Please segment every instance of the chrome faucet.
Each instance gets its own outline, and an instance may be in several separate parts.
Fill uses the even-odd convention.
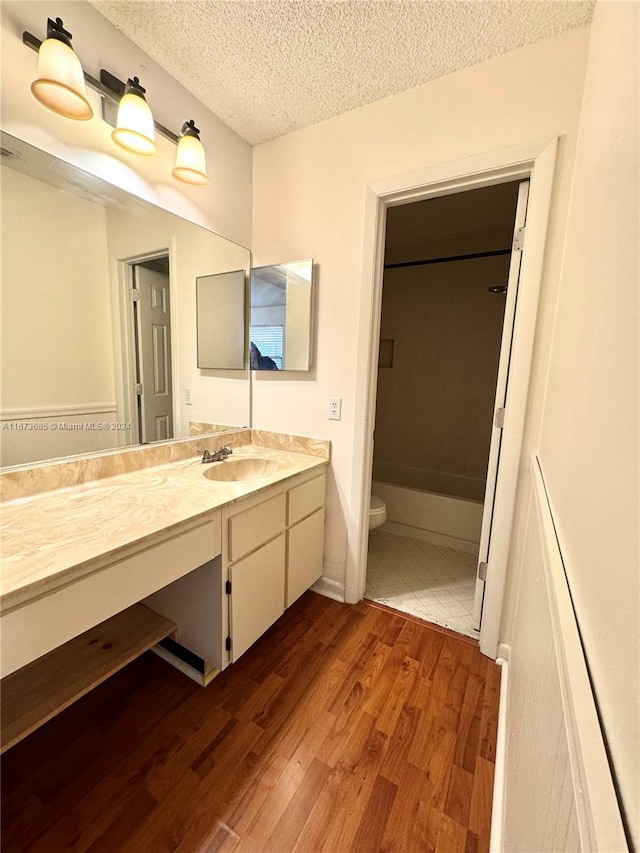
[[[223,461],[229,457],[233,452],[231,447],[227,446],[223,446],[212,453],[207,449],[203,450],[202,463],[204,464],[214,462]]]

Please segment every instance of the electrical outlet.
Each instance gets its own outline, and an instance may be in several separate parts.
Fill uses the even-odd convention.
[[[191,388],[185,388],[185,404],[188,405],[193,405],[193,392]]]
[[[341,420],[341,410],[342,398],[335,397],[333,398],[329,398],[329,413],[328,418],[331,420]]]

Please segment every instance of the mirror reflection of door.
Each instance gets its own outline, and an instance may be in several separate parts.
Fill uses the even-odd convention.
[[[133,303],[136,359],[136,391],[140,442],[145,443],[166,440],[174,437],[171,356],[171,324],[169,290],[169,267],[168,256],[133,266],[135,291]]]

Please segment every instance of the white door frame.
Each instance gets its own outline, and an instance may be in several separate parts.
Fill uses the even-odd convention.
[[[170,246],[155,249],[126,258],[115,259],[115,279],[117,283],[115,294],[114,316],[119,317],[119,323],[114,323],[114,347],[116,356],[116,395],[120,422],[131,423],[132,429],[126,433],[128,439],[127,444],[138,444],[139,429],[137,408],[133,403],[136,378],[135,343],[130,293],[133,286],[133,265],[163,257],[169,257],[169,296],[171,316],[171,354],[173,382],[173,420],[175,437],[179,437],[181,427],[179,419],[179,394],[177,386],[178,368],[177,339],[178,317],[177,279],[175,268],[176,255],[175,238],[171,237]]]
[[[509,379],[509,403],[505,418],[496,493],[491,558],[485,590],[483,618],[480,634],[480,646],[483,653],[494,658],[497,653],[518,475],[536,323],[536,318],[557,145],[557,136],[521,144],[454,162],[446,163],[369,184],[366,190],[362,281],[360,297],[360,322],[358,337],[351,505],[353,512],[349,525],[345,600],[353,604],[362,598],[366,584],[368,521],[373,455],[373,434],[377,385],[377,367],[383,283],[386,212],[388,207],[517,180],[530,179],[526,241],[522,259]]]

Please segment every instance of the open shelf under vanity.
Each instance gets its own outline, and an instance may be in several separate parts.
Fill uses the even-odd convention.
[[[176,624],[141,604],[135,604],[65,643],[57,648],[2,679],[0,685],[2,692],[1,753],[8,749],[164,638],[176,635]]]

